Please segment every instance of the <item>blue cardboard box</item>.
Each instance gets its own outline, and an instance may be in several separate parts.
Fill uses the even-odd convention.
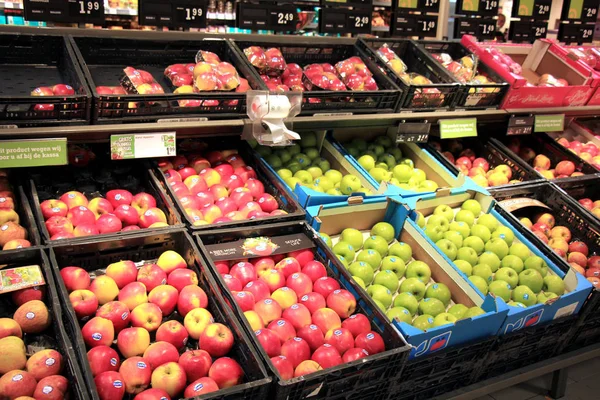
[[[443,197],[432,195],[411,198],[407,200],[408,206],[415,211],[412,216],[413,220],[418,218],[417,212],[421,213],[425,218],[433,213],[436,206],[444,204],[452,208],[460,207],[465,200],[474,199],[479,202],[484,213],[490,213],[503,225],[511,229],[514,234],[515,240],[526,245],[533,255],[541,257],[549,268],[548,273],[556,275],[563,279],[565,286],[565,293],[557,298],[549,300],[544,304],[537,304],[524,308],[510,305],[500,298],[496,299],[508,306],[508,313],[505,321],[500,331],[502,335],[535,325],[546,323],[555,319],[578,313],[592,290],[592,285],[582,276],[568,266],[565,261],[544,246],[535,238],[527,239],[522,232],[523,228],[511,214],[497,204],[493,197],[480,190],[474,190],[460,194]],[[458,270],[453,262],[440,250],[435,245],[431,239],[424,235],[425,239],[438,250],[440,254]],[[464,280],[468,280],[466,275],[459,271]],[[481,297],[484,295],[478,290]]]
[[[406,205],[401,203],[399,196],[386,199],[365,199],[363,203],[350,205],[346,202],[311,207],[307,208],[307,216],[312,219],[311,224],[316,231],[332,236],[334,240],[346,228],[354,228],[368,233],[372,226],[381,221],[389,222],[394,228],[397,240],[409,244],[413,251],[414,258],[427,263],[431,270],[433,279],[430,283],[445,283],[451,292],[453,302],[463,304],[469,307],[479,306],[484,310],[484,314],[458,321],[454,324],[449,324],[432,328],[424,331],[404,322],[390,321],[413,347],[410,358],[420,357],[453,346],[457,346],[496,335],[505,321],[508,308],[501,300],[488,296],[482,297],[471,282],[462,278],[459,272],[435,249],[433,244],[428,242],[416,223],[409,217],[410,211]]]

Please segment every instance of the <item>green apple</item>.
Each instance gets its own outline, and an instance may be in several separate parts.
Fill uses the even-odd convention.
[[[313,183],[313,184],[306,186],[310,189],[320,193],[325,193],[325,192],[322,188],[322,187],[317,184]]]
[[[366,151],[367,149],[368,144],[365,139],[359,138],[355,138],[351,141],[351,145],[355,147],[361,151]]]
[[[327,246],[331,248],[332,246],[332,241],[329,235],[325,233],[319,233],[320,237],[323,239]]]
[[[406,278],[400,285],[400,292],[402,293],[406,292],[412,294],[417,300],[421,300],[424,296],[426,289],[425,284],[417,278]]]
[[[526,308],[527,306],[525,304],[512,300],[507,303],[507,304],[511,306],[522,308]]]
[[[457,251],[458,250],[455,244],[454,243],[447,239],[442,239],[438,241],[437,240],[436,245],[452,262],[456,259]]]
[[[393,307],[386,312],[386,316],[392,321],[396,320],[396,321],[401,322],[408,323],[406,324],[412,325],[412,316],[411,314],[406,308],[402,307]]]
[[[525,270],[531,269],[535,269],[536,270],[540,273],[542,277],[546,276],[548,272],[548,267],[544,260],[540,257],[536,256],[530,256],[524,260],[524,266]]]
[[[475,217],[473,213],[469,210],[460,210],[456,213],[455,217],[455,221],[459,222],[463,222],[467,224],[469,227],[473,226],[475,221]]]
[[[416,260],[407,265],[406,274],[405,272],[406,278],[416,278],[420,280],[424,283],[428,283],[431,277],[431,271],[429,266],[424,262]]]
[[[343,194],[348,195],[358,191],[362,186],[359,178],[351,174],[343,176],[340,182],[340,190]]]
[[[414,168],[414,163],[412,159],[406,158],[401,158],[398,162],[398,164],[403,164],[411,166],[411,168],[415,169]]]
[[[352,276],[356,276],[362,279],[366,286],[371,284],[373,280],[374,276],[374,271],[372,267],[368,264],[364,262],[354,262],[349,265],[348,270]]]
[[[551,292],[542,292],[537,296],[538,304],[545,304],[548,300],[560,297],[556,294]]]
[[[327,190],[325,193],[329,195],[337,196],[339,195],[343,195],[341,191],[337,188],[334,188]]]
[[[510,301],[511,297],[511,291],[512,293],[511,285],[505,281],[501,280],[495,280],[491,282],[488,289],[490,293],[494,294],[494,296],[502,298],[506,302]]]
[[[565,291],[565,285],[563,279],[556,275],[548,274],[543,279],[543,286],[542,290],[545,292],[550,292],[554,293],[559,296],[563,295]]]
[[[463,246],[463,239],[462,235],[458,232],[450,230],[446,232],[445,232],[443,236],[445,240],[446,239],[450,241],[455,245],[457,249]]]
[[[361,278],[357,276],[352,276],[352,277],[358,285],[362,287],[362,288],[366,290],[366,285],[362,278]]]
[[[499,268],[501,264],[501,262],[498,256],[494,253],[487,251],[483,253],[482,253],[480,257],[479,258],[479,263],[488,265],[491,269],[494,274]]]
[[[364,155],[357,159],[360,166],[364,168],[367,172],[375,167],[375,160],[372,156],[368,155]]]
[[[491,240],[485,244],[485,250],[495,253],[502,260],[509,252],[509,247],[507,243],[503,240],[499,238],[496,238]]]
[[[347,259],[344,256],[340,255],[336,255],[336,256],[344,266],[347,269],[349,267],[349,263]]]
[[[522,303],[527,307],[531,306],[537,303],[537,296],[529,287],[524,285],[521,285],[516,287],[513,291],[512,295],[512,299],[516,302]]]
[[[524,261],[529,257],[531,253],[529,249],[525,244],[516,242],[518,243],[514,243],[510,246],[509,253],[510,255],[514,255],[518,257],[522,260]]]
[[[385,153],[378,157],[377,161],[381,163],[385,163],[387,165],[388,169],[388,170],[392,170],[396,165],[396,161],[395,157],[391,154],[387,153]]]
[[[507,282],[510,286],[512,290],[517,286],[519,281],[519,277],[517,272],[511,268],[504,267],[497,270],[494,276],[494,280],[501,280]]]
[[[486,246],[482,239],[476,236],[468,236],[463,242],[463,247],[467,247],[472,248],[476,252],[478,256],[482,254]]]
[[[469,308],[462,304],[455,304],[448,309],[448,313],[454,315],[457,319],[461,319],[468,310],[468,309]]]
[[[473,318],[486,313],[481,307],[475,306],[470,308],[469,308],[465,314],[463,315],[462,319]]]
[[[387,309],[384,304],[381,301],[374,299],[373,300],[376,305],[381,311],[385,313]]]
[[[462,260],[455,260],[454,263],[457,268],[467,276],[467,277],[472,275],[472,267],[470,263],[466,261]]]
[[[402,307],[406,309],[414,316],[418,309],[418,301],[416,297],[412,293],[408,292],[398,293],[394,299],[393,303],[394,307]]]
[[[367,287],[367,292],[372,299],[378,300],[384,305],[385,309],[388,309],[392,303],[393,296],[391,291],[386,287],[382,285],[378,284],[374,284]]]
[[[441,225],[426,225],[424,231],[425,235],[435,243],[443,238],[445,232]]]
[[[385,257],[388,252],[388,242],[384,238],[380,236],[372,235],[364,241],[363,248],[366,250],[371,249],[377,251],[381,257]]]
[[[270,166],[275,169],[281,168],[283,165],[283,164],[282,160],[278,156],[274,154],[269,154],[271,155],[267,155],[265,159]]]
[[[291,178],[284,179],[284,181],[292,190],[295,189],[296,185],[298,184],[302,185],[302,182],[298,179],[294,177],[289,177]]]
[[[310,148],[305,148],[303,149],[303,153],[307,155],[311,160],[313,160],[319,157],[320,157],[320,153],[318,149],[315,147],[308,147]]]
[[[300,139],[300,144],[302,148],[311,147],[316,147],[317,145],[317,138],[315,133],[309,132],[311,133],[302,133]]]
[[[292,155],[290,153],[287,149],[281,149],[277,151],[277,155],[278,155],[282,162],[282,163],[286,164],[292,159]]]
[[[435,298],[423,298],[419,303],[419,314],[426,314],[431,315],[434,317],[441,313],[445,312],[445,307],[443,303],[439,300]]]
[[[255,151],[264,158],[269,155],[272,154],[272,149],[268,146],[266,146],[260,145],[256,147]]]
[[[416,168],[415,169],[413,164],[413,174],[412,178],[415,178],[418,183],[421,183],[427,179],[426,174],[423,170]]]
[[[299,170],[301,171],[297,171],[294,175],[294,177],[300,180],[303,184],[308,185],[313,183],[313,176],[309,172],[304,170]]]
[[[384,146],[376,144],[377,143],[370,143],[367,147],[367,151],[370,151],[374,153],[379,157],[381,155],[385,152],[385,150]]]
[[[385,170],[389,172],[389,169],[388,165],[385,163],[381,162],[377,162],[374,169],[377,168],[379,168]],[[387,178],[382,178],[382,180],[387,180],[391,179],[391,174],[389,173],[385,176],[387,176]]]
[[[463,247],[458,249],[457,254],[457,260],[462,260],[468,263],[472,266],[476,265],[478,262],[478,257],[477,253],[474,248],[468,247]]]
[[[334,183],[324,176],[320,176],[315,179],[314,178],[313,185],[317,185],[319,187],[325,192],[329,190],[334,189]]]
[[[478,201],[473,199],[468,199],[470,200],[466,200],[461,206],[461,209],[470,211],[475,215],[473,216],[477,217],[481,214],[482,210],[481,205]]]
[[[381,264],[381,270],[389,270],[395,273],[399,280],[404,276],[406,268],[404,261],[400,257],[394,256],[387,256],[382,259]]]
[[[488,287],[487,280],[479,276],[473,275],[472,275],[467,278],[473,283],[473,284],[484,296],[487,295],[488,291]]]
[[[389,244],[394,240],[396,236],[394,227],[390,224],[386,222],[379,222],[374,225],[371,229],[370,234],[373,236],[378,236],[383,237]]]
[[[399,162],[403,157],[402,150],[397,147],[388,147],[387,150],[387,152],[393,155],[397,162]]]
[[[307,155],[303,153],[298,153],[300,154],[297,154],[292,157],[292,161],[296,161],[297,162],[304,168],[308,168],[310,165],[312,161]]]
[[[361,153],[356,147],[350,145],[345,147],[346,151],[353,157],[355,158],[355,159],[359,157]]]
[[[409,181],[413,174],[413,168],[408,165],[402,164],[400,164],[393,167],[392,172],[393,176],[401,183],[406,183]]]
[[[405,263],[409,262],[412,258],[412,248],[407,244],[403,242],[396,242],[389,247],[389,256],[395,256],[400,257]]]
[[[437,327],[455,323],[456,322],[458,318],[452,314],[444,312],[434,317],[434,320],[433,327]]]
[[[514,240],[514,235],[513,231],[509,228],[504,226],[500,226],[493,232],[492,237],[492,239],[500,238],[506,242],[508,246],[511,246]]]
[[[290,155],[293,156],[297,154],[301,153],[301,146],[298,144],[294,144],[289,146],[288,146],[285,148]]]
[[[320,168],[323,173],[329,171],[331,167],[330,162],[326,159],[322,157],[317,157],[319,158],[315,158],[310,165],[316,167]]]
[[[393,144],[392,140],[390,137],[386,136],[380,136],[376,138],[374,142],[377,144],[382,146],[386,148],[391,147]]]
[[[439,187],[439,185],[435,182],[431,180],[425,180],[418,185],[417,190],[417,191],[422,192],[432,192],[436,191]]]
[[[388,181],[391,177],[389,172],[383,168],[377,166],[368,171],[371,176],[379,183],[383,182],[384,181]]]
[[[502,259],[501,263],[501,267],[504,268],[510,268],[514,270],[517,274],[523,271],[524,270],[524,266],[523,259],[522,261],[519,257],[512,255],[507,255]]]
[[[399,279],[393,271],[389,270],[381,270],[375,275],[373,283],[381,285],[387,287],[392,293],[396,292],[399,286]]]
[[[313,181],[317,178],[323,176],[323,172],[319,167],[313,166],[309,166],[311,167],[307,168],[307,172],[308,172],[312,175],[313,179]]]
[[[356,254],[353,246],[348,243],[344,241],[340,241],[334,245],[332,249],[334,254],[338,255],[342,255],[346,260],[354,260]]]
[[[451,300],[451,293],[449,289],[445,284],[441,283],[435,283],[430,285],[429,285],[426,291],[425,296],[427,298],[435,298],[439,300],[443,303],[446,308]]]
[[[463,238],[464,239],[465,239],[470,236],[470,226],[464,222],[460,221],[454,221],[452,222],[451,222],[449,227],[449,231],[454,231],[460,233]]]
[[[519,274],[519,285],[524,285],[529,287],[533,292],[537,294],[542,290],[543,284],[543,278],[539,271],[535,269],[526,269]]]
[[[294,174],[299,171],[302,170],[302,166],[297,162],[294,161],[287,164],[286,167],[288,169]]]
[[[474,224],[471,228],[471,235],[474,236],[480,237],[483,241],[484,243],[489,241],[491,238],[491,232],[486,226],[478,224]]]
[[[434,318],[433,316],[429,315],[419,315],[419,316],[415,318],[413,322],[413,326],[418,329],[425,331],[429,329],[433,328]]]
[[[489,286],[490,281],[491,283],[493,278],[493,273],[490,267],[486,264],[481,264],[481,263],[474,266],[473,269],[472,273],[474,276],[478,276],[486,280],[486,282]]]
[[[424,215],[420,212],[416,211],[417,216],[416,223],[420,228],[424,228],[426,224],[426,221]]]
[[[439,205],[434,209],[433,214],[434,215],[440,215],[444,217],[449,221],[452,221],[454,218],[454,212],[452,208],[447,205]]]
[[[293,177],[293,174],[291,170],[283,168],[277,170],[277,174],[283,179],[285,180],[285,179]]]
[[[352,228],[345,228],[341,233],[340,240],[350,244],[355,250],[361,249],[363,244],[363,234],[359,230]]]
[[[401,183],[394,177],[393,177],[389,180],[389,184],[390,183],[394,185],[399,186]]]
[[[331,169],[327,171],[326,171],[324,175],[328,178],[335,184],[341,182],[343,176],[341,172],[337,170]]]
[[[426,226],[438,226],[443,230],[441,231],[445,232],[449,230],[449,223],[448,219],[443,216],[439,215],[431,215],[428,219],[426,223]]]
[[[477,224],[483,225],[487,227],[490,231],[490,232],[494,232],[499,226],[499,222],[498,221],[493,215],[489,214],[482,214],[477,220]]]

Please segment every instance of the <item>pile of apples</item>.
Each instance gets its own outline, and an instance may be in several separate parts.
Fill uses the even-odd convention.
[[[577,140],[570,141],[564,137],[559,137],[556,141],[565,148],[571,151],[579,156],[583,160],[589,163],[597,169],[600,169],[600,148],[596,144],[591,141],[585,144]]]
[[[431,269],[426,263],[414,258],[412,248],[406,243],[397,241],[394,226],[385,222],[379,222],[372,227],[368,236],[365,240],[362,232],[353,228],[344,228],[332,249],[353,277],[367,292],[382,311],[392,320],[403,322],[425,331],[432,328],[453,323],[460,319],[470,318],[486,313],[479,307],[475,306],[470,308],[462,304],[451,304],[451,292],[445,284],[431,280]],[[326,242],[332,243],[330,237]]]
[[[147,94],[163,94],[164,90],[160,84],[158,83],[150,72],[132,67],[128,67],[124,68],[125,78],[121,81],[128,93]]]
[[[265,192],[264,185],[257,177],[256,171],[252,167],[247,165],[236,149],[219,151],[198,151],[194,154],[159,160],[159,167],[164,173],[166,180],[174,195],[178,198],[186,213],[196,226],[268,217],[287,214],[284,210],[279,209],[279,204],[273,195]]]
[[[549,213],[544,213],[534,216],[533,221],[528,217],[520,218],[520,222],[527,228],[531,230],[538,238],[549,246],[555,253],[568,262],[571,267],[584,276],[596,287],[600,282],[600,256],[590,255],[588,245],[580,240],[575,239],[570,231],[566,226],[556,225],[555,217]]]
[[[27,240],[28,234],[26,229],[20,225],[20,217],[16,210],[16,197],[12,186],[8,178],[8,174],[5,170],[0,170],[0,250],[9,250],[30,247],[31,243]]]
[[[37,97],[42,96],[42,97],[53,96],[68,96],[75,95],[75,90],[70,85],[64,84],[56,84],[58,85],[51,86],[37,87],[31,91],[31,96]],[[34,106],[34,110],[39,111],[54,111],[54,104],[37,104]]]
[[[569,53],[575,56],[579,60],[585,63],[590,67],[597,70],[600,69],[600,51],[596,48],[588,48],[580,47],[578,48],[572,48],[568,49]]]
[[[88,201],[87,197],[83,193],[76,191],[65,192],[59,199],[51,199],[43,201],[40,205],[41,211],[45,221],[45,225],[50,235],[50,240],[54,240],[120,232],[168,226],[166,214],[157,205],[156,200],[151,194],[143,192],[134,195],[129,191],[121,189],[109,190],[104,197],[96,197]]]
[[[342,288],[337,280],[328,276],[326,267],[314,258],[313,250],[307,249],[269,257],[263,257],[246,261],[216,262],[215,266],[255,333],[257,339],[284,380],[305,375],[385,351],[385,344],[380,334],[372,330],[370,320],[363,314],[355,312],[357,302],[352,293]]]
[[[518,63],[513,60],[510,56],[506,54],[501,50],[495,47],[488,47],[484,50],[491,54],[496,62],[503,68],[512,73],[519,76],[522,74],[522,66]]]
[[[135,262],[126,260],[107,265],[104,276],[97,273],[93,277],[81,267],[71,266],[61,268],[60,273],[69,294],[69,299],[77,317],[83,325],[81,332],[88,351],[87,355],[100,400],[118,400],[133,394],[137,400],[160,398],[170,399],[196,397],[241,383],[244,373],[239,364],[227,355],[234,344],[234,336],[227,326],[214,320],[207,308],[209,300],[204,290],[198,286],[198,276],[177,252],[169,250],[161,254],[155,263],[146,263],[138,269]]]
[[[346,151],[355,158],[360,165],[379,183],[384,182],[389,182],[403,189],[421,192],[429,192],[434,191],[439,187],[435,181],[427,179],[426,173],[422,170],[414,167],[414,160],[404,157],[401,150],[388,136],[382,135],[368,142],[360,138],[355,138],[350,142],[344,144]]]
[[[300,143],[285,147],[273,148],[265,146],[259,146],[255,149],[292,190],[298,185],[304,186],[315,191],[331,195],[348,195],[359,192],[370,193],[368,189],[363,187],[358,177],[352,174],[343,174],[338,170],[332,169],[328,160],[322,157],[317,147],[317,139],[315,133],[302,133]]]
[[[457,61],[453,60],[451,56],[447,53],[436,53],[431,55],[458,80],[463,83],[478,84],[491,84],[495,83],[492,79],[477,69],[478,60],[474,55],[464,56]],[[491,88],[471,88],[469,93],[482,92],[492,92],[497,89]],[[520,64],[516,64],[520,69]]]
[[[519,139],[512,139],[507,147],[526,162],[533,166],[536,171],[543,177],[550,180],[585,175],[581,172],[576,170],[576,165],[571,161],[567,160],[559,161],[552,169],[552,162],[545,154],[537,154],[531,147],[522,147]]]
[[[52,322],[52,317],[45,303],[46,291],[43,286],[35,286],[3,295],[12,298],[12,302],[17,308],[11,318],[0,318],[0,357],[2,361],[0,365],[0,399],[18,399],[57,400],[67,398],[69,394],[69,380],[62,375],[65,362],[61,353],[53,349],[38,349],[33,342],[32,350],[27,348],[23,338],[30,341],[37,335],[52,335],[48,330]]]
[[[473,150],[469,148],[465,149],[462,143],[458,140],[452,140],[442,143],[446,146],[444,147],[438,142],[433,142],[430,144],[460,170],[464,174],[470,177],[474,182],[483,187],[504,185],[511,183],[518,183],[521,181],[511,179],[513,172],[511,168],[505,164],[490,166],[489,161],[482,157],[478,157]]]
[[[582,198],[577,201],[582,205],[582,206],[588,210],[595,216],[600,219],[600,200],[595,200],[595,201],[589,198]]]
[[[564,294],[565,288],[563,280],[552,272],[542,258],[532,254],[526,245],[515,240],[515,235],[511,229],[503,225],[491,214],[484,213],[478,200],[470,199],[464,202],[456,212],[449,205],[438,205],[426,219],[419,215],[419,223],[423,226],[424,232],[469,280],[485,295],[489,292],[502,299],[510,305],[523,308],[538,304],[543,304]]]

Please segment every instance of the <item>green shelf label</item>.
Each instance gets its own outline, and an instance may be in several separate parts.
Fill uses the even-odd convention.
[[[467,137],[477,137],[477,118],[466,118],[464,119],[444,119],[439,121],[440,129],[440,135],[441,139],[447,139]]]
[[[38,139],[16,140],[4,140],[0,141],[0,168],[37,167],[44,166],[67,165],[67,138],[56,138],[54,139]]]
[[[555,132],[564,130],[564,114],[557,114],[555,115],[539,115],[535,116],[534,132]]]
[[[176,155],[176,136],[175,132],[163,132],[165,133],[111,135],[110,141],[111,151],[111,159],[115,160],[141,158],[167,157]]]

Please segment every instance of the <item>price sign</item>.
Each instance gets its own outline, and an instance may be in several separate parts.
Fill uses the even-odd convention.
[[[437,24],[438,16],[430,15],[421,15],[407,14],[405,15],[396,15],[392,25],[392,36],[408,37],[412,36],[425,37],[435,37],[437,33]]]
[[[514,2],[513,3],[513,8],[512,12],[513,16],[517,17],[537,19],[544,20],[549,20],[552,2],[552,0],[519,0]]]
[[[322,7],[320,17],[320,33],[353,33],[358,34],[371,32],[371,15],[372,13],[370,9],[357,9],[323,8]]]
[[[174,0],[167,2],[160,0],[140,0],[139,5],[139,12],[140,24],[144,25],[159,26],[163,26],[177,28],[206,28],[206,18],[207,4],[206,0]]]
[[[461,37],[466,34],[474,36],[481,40],[494,38],[496,35],[496,21],[492,19],[468,18],[456,18],[454,26],[455,30],[454,37]]]
[[[111,159],[116,160],[141,158],[167,157],[176,155],[176,132],[165,132],[163,133],[133,134],[111,135],[110,140]]]
[[[105,20],[104,0],[47,0],[43,1],[29,0],[24,0],[25,19],[31,21],[59,22],[60,23],[89,23],[101,25]]]
[[[438,13],[440,5],[440,0],[393,0],[393,4],[395,5],[395,9],[401,11],[419,11],[431,13]]]
[[[507,135],[520,135],[531,134],[533,131],[534,117],[515,117],[510,117],[507,131]]]
[[[237,15],[238,27],[241,28],[256,30],[269,30],[282,32],[292,32],[296,30],[296,26],[298,22],[298,15],[297,8],[292,5],[264,4],[257,4],[239,3]]]
[[[427,122],[421,123],[401,123],[398,127],[396,138],[397,143],[405,142],[412,143],[424,143],[428,141],[429,133],[431,128],[431,124]]]
[[[499,0],[458,0],[456,6],[457,14],[477,15],[486,16],[493,16],[497,15],[498,11],[499,4]]]
[[[584,43],[590,43],[593,41],[595,26],[594,24],[576,24],[561,22],[559,26],[558,38],[560,42],[567,43],[575,43],[579,44]]]
[[[547,22],[543,21],[538,22],[534,21],[529,22],[527,21],[516,21],[511,23],[511,28],[509,32],[510,40],[514,42],[532,42],[538,39],[545,38],[548,30],[547,26]]]
[[[598,0],[564,0],[561,15],[561,20],[567,20],[578,21],[584,23],[595,23],[597,19],[599,2]]]

